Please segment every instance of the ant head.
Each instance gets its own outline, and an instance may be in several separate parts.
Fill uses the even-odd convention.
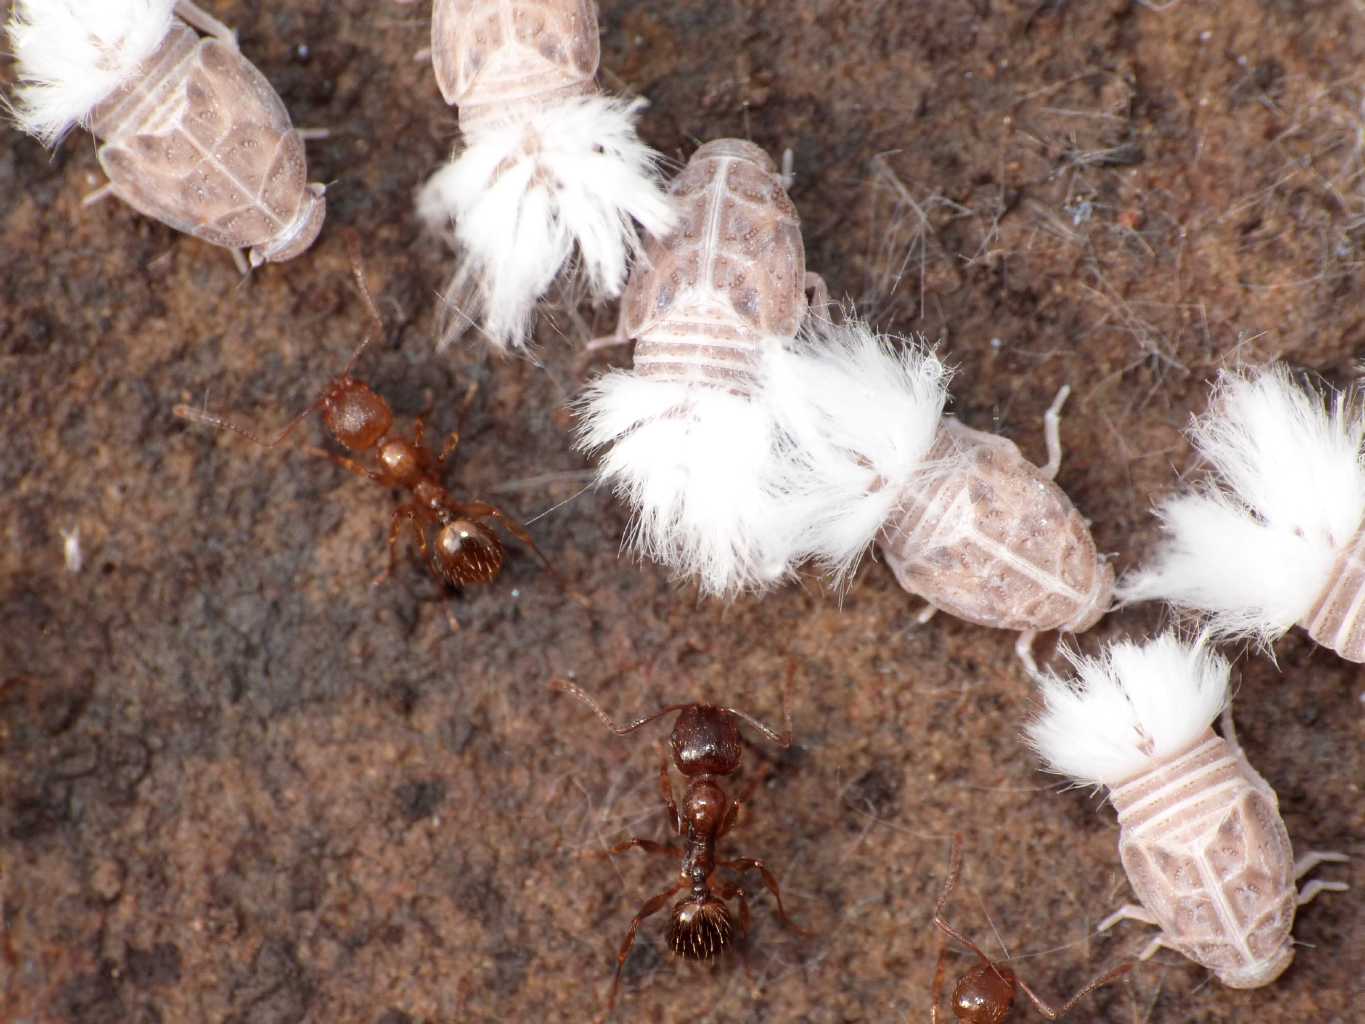
[[[1014,972],[1008,967],[987,962],[983,962],[970,969],[959,981],[953,991],[952,1006],[954,1015],[965,1024],[1002,1024],[1009,1016],[1015,995],[1016,984]]]
[[[339,444],[353,452],[362,452],[374,447],[389,430],[393,420],[392,413],[387,403],[367,385],[346,375],[337,379],[322,400],[322,417],[326,427]]]
[[[504,548],[497,536],[487,527],[470,519],[456,519],[442,526],[436,537],[432,557],[432,564],[446,581],[455,586],[489,583],[497,577],[504,560]]]
[[[709,894],[680,900],[672,909],[668,938],[669,945],[674,953],[692,960],[710,960],[722,953],[734,939],[734,925],[725,903],[715,895]]]
[[[682,709],[672,731],[670,738],[674,761],[679,771],[686,776],[707,775],[726,775],[736,770],[741,760],[742,749],[740,732],[734,714],[716,706],[697,704]]]

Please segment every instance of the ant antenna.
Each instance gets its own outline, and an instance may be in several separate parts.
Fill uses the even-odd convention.
[[[724,707],[723,710],[742,719],[768,739],[783,749],[789,748],[792,740],[792,722],[789,704],[790,689],[796,670],[796,661],[789,657],[787,674],[782,690],[782,708],[784,729],[781,735],[751,715],[739,709]]]
[[[618,735],[625,735],[663,716],[693,706],[689,704],[677,704],[669,705],[656,712],[641,718],[625,726],[618,726],[590,696],[573,682],[558,677],[551,680],[551,688],[567,693],[583,702],[611,731]]]

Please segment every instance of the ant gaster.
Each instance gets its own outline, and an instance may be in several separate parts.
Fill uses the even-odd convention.
[[[673,833],[683,836],[684,848],[636,837],[610,848],[608,855],[633,849],[681,860],[677,883],[644,902],[635,916],[618,953],[618,962],[604,1017],[610,1014],[618,995],[623,968],[641,923],[667,905],[679,891],[685,894],[673,905],[667,939],[672,952],[691,960],[712,960],[734,943],[736,928],[727,904],[732,899],[739,900],[739,935],[748,934],[750,915],[747,894],[739,885],[716,878],[717,867],[739,872],[756,871],[776,901],[779,920],[798,934],[807,934],[786,915],[778,881],[762,860],[750,858],[716,859],[716,845],[737,823],[741,801],[728,798],[721,781],[738,770],[744,745],[738,726],[741,719],[785,750],[791,744],[791,720],[785,688],[783,695],[784,730],[781,735],[741,710],[705,704],[673,704],[624,726],[618,726],[589,695],[572,682],[556,678],[550,685],[584,702],[615,735],[625,735],[672,712],[679,712],[669,739],[674,766],[689,780],[680,811],[669,780],[667,757],[661,755],[660,790]]]
[[[1068,1012],[1089,993],[1129,972],[1133,964],[1125,964],[1091,981],[1059,1008],[1055,1009],[1041,998],[1004,963],[992,960],[975,944],[950,924],[943,916],[943,909],[959,877],[961,862],[962,835],[953,836],[949,871],[944,887],[935,905],[934,925],[944,935],[960,943],[978,956],[980,962],[961,976],[953,990],[951,1006],[955,1017],[966,1024],[1001,1024],[1009,1018],[1017,990],[1022,990],[1042,1015],[1050,1020],[1056,1020]],[[939,1011],[944,985],[948,946],[944,941],[940,949],[931,989],[931,1024],[939,1024]]]
[[[267,449],[280,445],[307,416],[320,409],[323,424],[336,442],[354,455],[373,453],[374,469],[348,457],[310,446],[301,446],[307,453],[328,459],[357,476],[365,477],[384,487],[407,490],[411,497],[393,512],[388,538],[389,566],[374,582],[382,583],[394,570],[398,542],[405,524],[412,523],[421,557],[435,577],[453,586],[488,583],[498,577],[505,555],[502,542],[490,525],[495,522],[533,551],[551,573],[555,572],[523,526],[488,502],[456,500],[440,481],[440,472],[459,444],[459,432],[452,433],[438,455],[425,443],[425,414],[416,418],[411,441],[392,432],[393,414],[387,402],[366,384],[351,375],[358,360],[374,338],[383,333],[383,320],[367,287],[358,253],[352,248],[352,273],[374,328],[360,344],[345,369],[314,402],[292,419],[273,440],[267,441],[220,416],[183,405],[174,407],[175,416],[236,433]],[[428,528],[435,531],[434,543],[428,536]]]

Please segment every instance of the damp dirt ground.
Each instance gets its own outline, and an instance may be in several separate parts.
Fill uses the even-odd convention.
[[[670,701],[722,700],[776,721],[783,673],[793,664],[794,747],[747,761],[761,782],[726,850],[769,862],[807,939],[782,928],[758,885],[746,957],[697,968],[667,954],[660,917],[646,923],[625,969],[618,1021],[926,1021],[938,940],[930,922],[954,831],[965,835],[964,875],[949,916],[1055,999],[1145,946],[1149,929],[1130,923],[1097,937],[1093,926],[1129,897],[1111,808],[1040,773],[1018,738],[1031,698],[1008,635],[941,617],[923,626],[884,564],[868,562],[841,603],[815,579],[723,606],[620,553],[627,516],[572,450],[570,401],[588,378],[627,353],[581,362],[576,349],[614,324],[612,308],[559,312],[541,323],[541,364],[433,349],[434,316],[449,255],[418,229],[411,194],[453,145],[456,123],[415,51],[427,43],[426,7],[329,0],[212,3],[303,125],[332,132],[309,148],[312,176],[330,182],[328,226],[308,255],[241,280],[226,254],[109,203],[81,208],[101,179],[90,137],[76,133],[53,155],[13,132],[0,150],[0,1015],[7,1021],[249,1024],[584,1021],[600,1012],[630,916],[671,880],[666,862],[640,854],[590,857],[629,835],[666,839],[656,774],[664,727],[618,739],[547,683],[571,675],[620,717]],[[925,334],[956,365],[952,410],[1043,459],[1041,416],[1060,385],[1071,384],[1060,479],[1120,570],[1136,564],[1156,538],[1150,508],[1192,463],[1181,430],[1219,367],[1280,356],[1338,386],[1351,382],[1365,348],[1365,8],[1347,0],[1005,2],[604,0],[603,81],[649,98],[642,135],[678,163],[706,138],[746,136],[776,154],[791,148],[810,266],[884,328]],[[1300,911],[1297,962],[1269,989],[1233,992],[1167,951],[1078,1007],[1074,1020],[1122,1023],[1358,1021],[1365,951],[1362,673],[1292,633],[1267,657],[1241,658],[1236,716],[1246,752],[1275,788],[1294,844],[1354,855],[1319,875],[1352,883]],[[349,281],[344,226],[357,229],[388,330],[357,369],[408,422],[431,401],[435,430],[455,430],[467,385],[477,383],[450,485],[521,516],[583,603],[576,603],[519,547],[490,586],[446,598],[410,558],[379,588],[392,494],[294,450],[263,451],[171,416],[176,402],[207,403],[269,432],[306,404],[349,357],[365,325]],[[1110,615],[1081,644],[1156,630],[1160,613],[1141,607]]]

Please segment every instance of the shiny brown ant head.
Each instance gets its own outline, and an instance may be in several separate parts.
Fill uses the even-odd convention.
[[[711,775],[728,775],[737,769],[742,755],[741,737],[735,716],[727,710],[714,706],[697,704],[682,709],[671,733],[670,740],[674,761],[679,771],[686,776]]]
[[[373,448],[392,426],[393,416],[387,402],[367,385],[347,375],[337,379],[321,402],[321,413],[325,426],[339,444],[353,452],[363,452]]]
[[[732,942],[734,937],[734,924],[725,903],[715,895],[708,895],[681,900],[673,907],[668,934],[669,945],[674,953],[691,960],[710,960],[721,954]]]
[[[503,545],[495,533],[489,528],[469,519],[456,519],[443,525],[436,536],[431,559],[433,568],[450,584],[459,586],[492,582],[499,575],[505,556]]]
[[[962,975],[953,991],[952,1006],[954,1015],[965,1024],[1002,1024],[1009,1016],[1015,996],[1016,980],[1013,971],[1005,966],[989,963],[980,963]]]

